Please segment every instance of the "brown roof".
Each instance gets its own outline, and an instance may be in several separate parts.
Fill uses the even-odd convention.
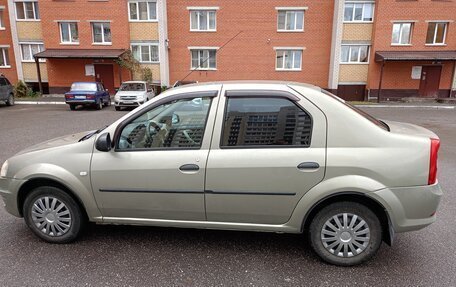
[[[379,62],[384,61],[456,61],[456,51],[378,51],[375,55],[375,61]]]
[[[97,59],[116,59],[127,51],[123,49],[46,49],[46,50],[38,53],[33,56],[36,58],[65,58],[80,59],[84,58]]]

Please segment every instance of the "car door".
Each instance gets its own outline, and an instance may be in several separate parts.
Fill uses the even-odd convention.
[[[208,221],[265,224],[282,224],[288,221],[297,203],[304,194],[323,179],[325,170],[326,122],[324,115],[319,109],[305,99],[297,97],[293,91],[269,90],[229,90],[223,92],[225,96],[220,100],[211,148],[207,164],[206,185],[206,209]]]
[[[8,96],[8,88],[7,83],[5,79],[6,78],[0,77],[0,100],[7,100]]]
[[[91,166],[92,187],[98,205],[104,217],[111,218],[189,220],[205,220],[204,199],[204,185],[205,169],[217,104],[216,91],[199,92],[175,95],[170,99],[162,99],[153,103],[125,120],[118,126],[113,139],[116,148],[108,152],[94,151]]]

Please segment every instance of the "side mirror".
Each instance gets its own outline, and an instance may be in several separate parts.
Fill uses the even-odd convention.
[[[103,134],[99,136],[97,140],[95,145],[96,149],[100,151],[107,152],[111,150],[111,140],[110,133],[103,133]]]
[[[180,118],[177,114],[173,114],[172,117],[172,124],[178,124],[180,122]]]

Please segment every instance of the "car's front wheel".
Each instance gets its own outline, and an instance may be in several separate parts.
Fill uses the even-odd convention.
[[[6,105],[9,106],[13,106],[15,104],[14,99],[14,95],[12,94],[10,94],[6,102]]]
[[[121,109],[121,107],[117,106],[115,106],[115,110],[118,111],[122,110]]]
[[[353,202],[337,202],[329,205],[320,210],[315,216],[310,224],[309,233],[310,240],[313,250],[325,261],[332,264],[342,266],[350,266],[359,264],[368,260],[378,251],[382,241],[382,226],[377,216],[368,208],[361,204]]]
[[[86,222],[86,218],[78,204],[72,197],[62,190],[58,188],[50,186],[43,186],[35,189],[26,197],[23,208],[24,219],[29,228],[39,237],[44,240],[51,243],[67,243],[75,240],[81,232]]]

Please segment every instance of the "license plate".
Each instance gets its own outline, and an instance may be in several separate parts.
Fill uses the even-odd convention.
[[[86,99],[86,96],[75,96],[75,99]]]
[[[123,101],[124,104],[132,104],[135,102],[131,101]]]

